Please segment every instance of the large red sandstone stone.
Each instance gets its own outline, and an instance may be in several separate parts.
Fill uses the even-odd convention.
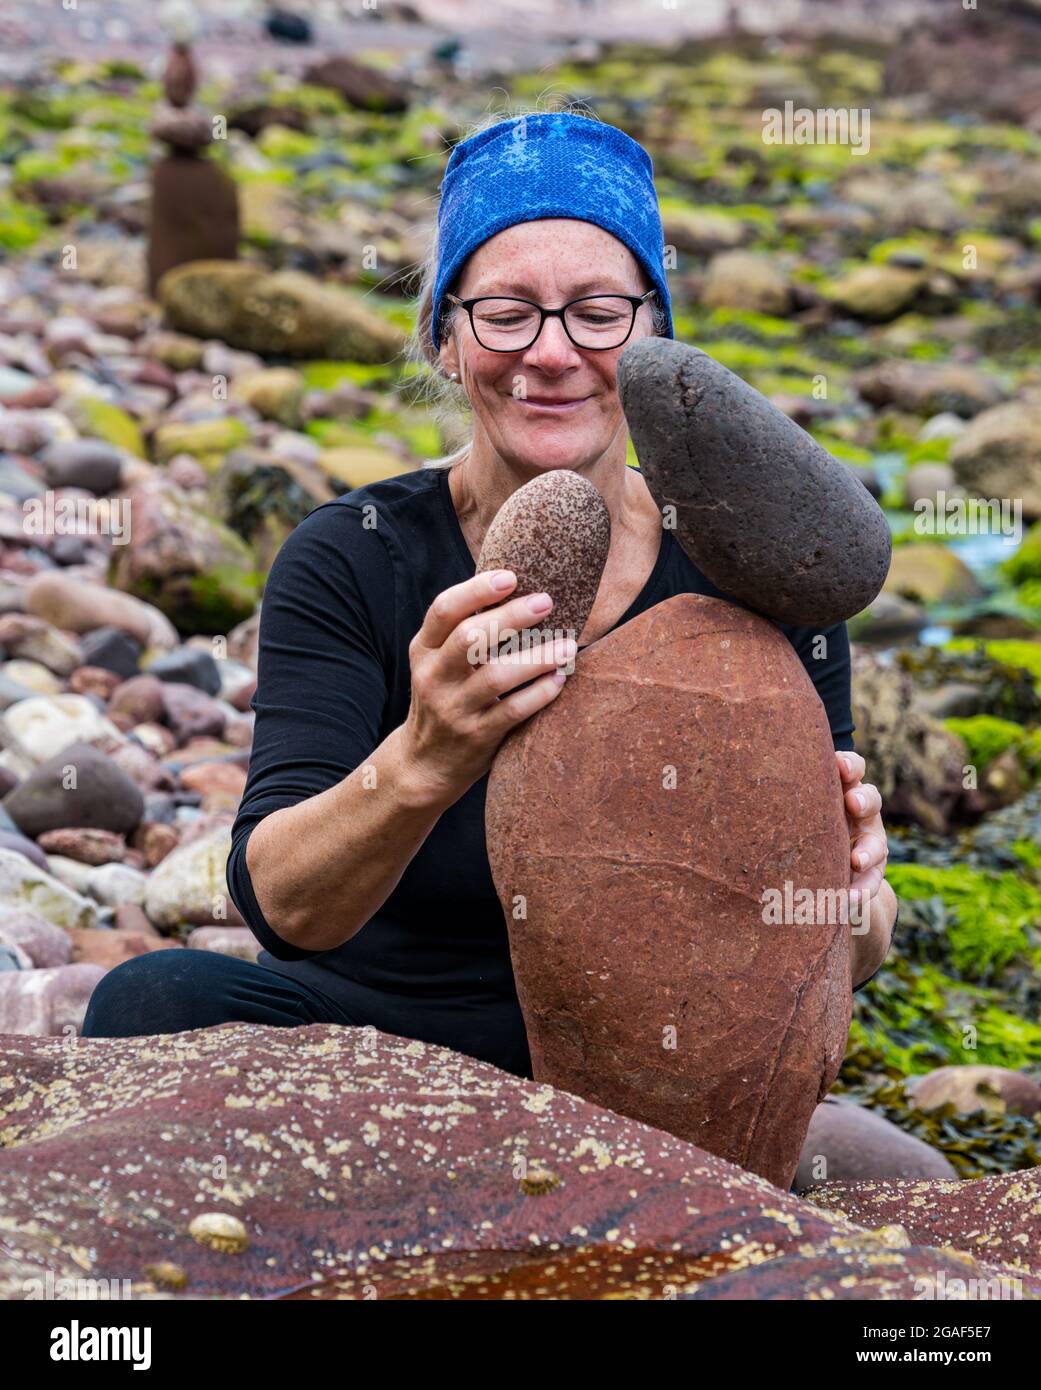
[[[480,1298],[598,1297],[652,1299],[737,1296],[778,1298],[909,1299],[920,1271],[984,1277],[990,1268],[955,1251],[917,1248],[898,1227],[868,1232],[660,1131],[450,1051],[365,1029],[321,1025],[291,1029],[229,1025],[156,1038],[55,1040],[0,1036],[0,1296],[21,1297],[30,1279],[128,1279],[134,1299],[157,1291],[173,1297]],[[225,1217],[241,1224],[231,1250],[200,1243],[188,1229],[199,1217]],[[1026,1296],[1041,1292],[1041,1281],[1023,1276]]]
[[[586,649],[559,697],[506,741],[493,764],[487,795],[487,852],[510,930],[511,952],[536,1078],[683,1137],[788,1187],[815,1107],[836,1076],[846,1043],[851,1009],[849,927],[840,921],[782,925],[764,923],[764,890],[845,890],[849,872],[849,842],[833,745],[824,709],[792,645],[773,624],[730,603],[683,594],[653,608]]]

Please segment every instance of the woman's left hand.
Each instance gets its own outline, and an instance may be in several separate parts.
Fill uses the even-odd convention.
[[[863,756],[851,751],[839,751],[836,756],[843,788],[843,797],[851,843],[851,894],[862,894],[865,905],[877,894],[883,880],[888,856],[888,842],[881,816],[882,799],[877,788],[862,781],[866,766]]]

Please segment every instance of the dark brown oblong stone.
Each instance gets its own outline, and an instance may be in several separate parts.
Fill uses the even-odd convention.
[[[885,515],[860,481],[769,400],[706,353],[671,339],[643,338],[626,347],[616,369],[620,397],[645,480],[659,506],[675,508],[676,535],[688,555],[714,584],[730,597],[779,622],[825,627],[864,611],[880,591],[889,569],[892,541]]]
[[[238,195],[234,181],[213,161],[195,154],[173,153],[158,161],[153,170],[150,224],[147,261],[150,291],[154,293],[159,280],[167,271],[187,262],[202,260],[235,260],[238,255],[239,229]]]
[[[517,576],[517,586],[512,597],[546,591],[555,603],[545,620],[545,628],[568,633],[577,641],[593,607],[610,546],[611,524],[609,511],[599,490],[573,470],[556,470],[540,475],[515,491],[500,508],[487,530],[477,564],[477,573],[498,569],[511,569]]]
[[[508,924],[512,960],[536,1078],[677,1135],[788,1188],[814,1108],[838,1074],[851,1014],[850,929],[822,902],[815,925],[764,922],[765,890],[845,890],[849,881],[849,839],[832,741],[824,708],[791,644],[775,626],[732,603],[685,593],[659,604],[585,649],[560,696],[505,741],[491,769],[485,812],[489,860]]]

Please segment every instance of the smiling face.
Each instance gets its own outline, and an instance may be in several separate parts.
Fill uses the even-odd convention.
[[[458,311],[439,355],[444,373],[457,372],[474,412],[475,445],[489,447],[512,468],[528,477],[554,469],[582,470],[601,459],[613,443],[620,447],[626,428],[615,381],[617,361],[626,344],[609,350],[584,350],[570,341],[559,318],[547,318],[536,343],[521,352],[489,352],[475,339],[465,311]],[[527,298],[550,309],[582,296],[606,294],[643,295],[651,285],[634,256],[624,244],[599,226],[575,219],[555,218],[517,224],[489,239],[470,256],[453,291],[461,300],[497,295]],[[653,334],[653,315],[649,302],[639,308],[629,341]]]

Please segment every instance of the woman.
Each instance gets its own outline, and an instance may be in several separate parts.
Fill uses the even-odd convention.
[[[514,596],[514,574],[473,572],[486,529],[506,497],[549,468],[574,469],[600,489],[612,516],[611,546],[599,591],[579,646],[680,592],[720,595],[680,549],[638,471],[626,467],[627,431],[615,384],[616,363],[626,341],[649,334],[672,336],[670,296],[663,272],[663,237],[650,160],[640,146],[611,126],[574,114],[541,114],[500,121],[455,147],[443,181],[437,250],[421,299],[419,331],[427,361],[464,392],[473,414],[473,440],[445,463],[360,489],[313,511],[285,543],[272,568],[262,607],[255,738],[228,866],[230,895],[266,949],[258,964],[196,951],[154,953],[128,962],[104,978],[92,999],[84,1032],[102,1036],[176,1031],[226,1022],[362,1024],[444,1045],[529,1077],[530,1061],[510,963],[506,926],[489,871],[484,835],[485,777],[503,737],[558,696],[576,643],[562,640],[534,667],[528,653],[475,666],[468,658],[477,629],[551,626],[553,595]],[[852,749],[849,646],[844,623],[822,635],[800,628],[782,628],[803,660],[827,710],[845,789],[854,886],[871,902],[866,931],[853,935],[853,985],[870,978],[887,952],[897,902],[883,877],[887,848],[877,789],[863,782],[864,762]]]

